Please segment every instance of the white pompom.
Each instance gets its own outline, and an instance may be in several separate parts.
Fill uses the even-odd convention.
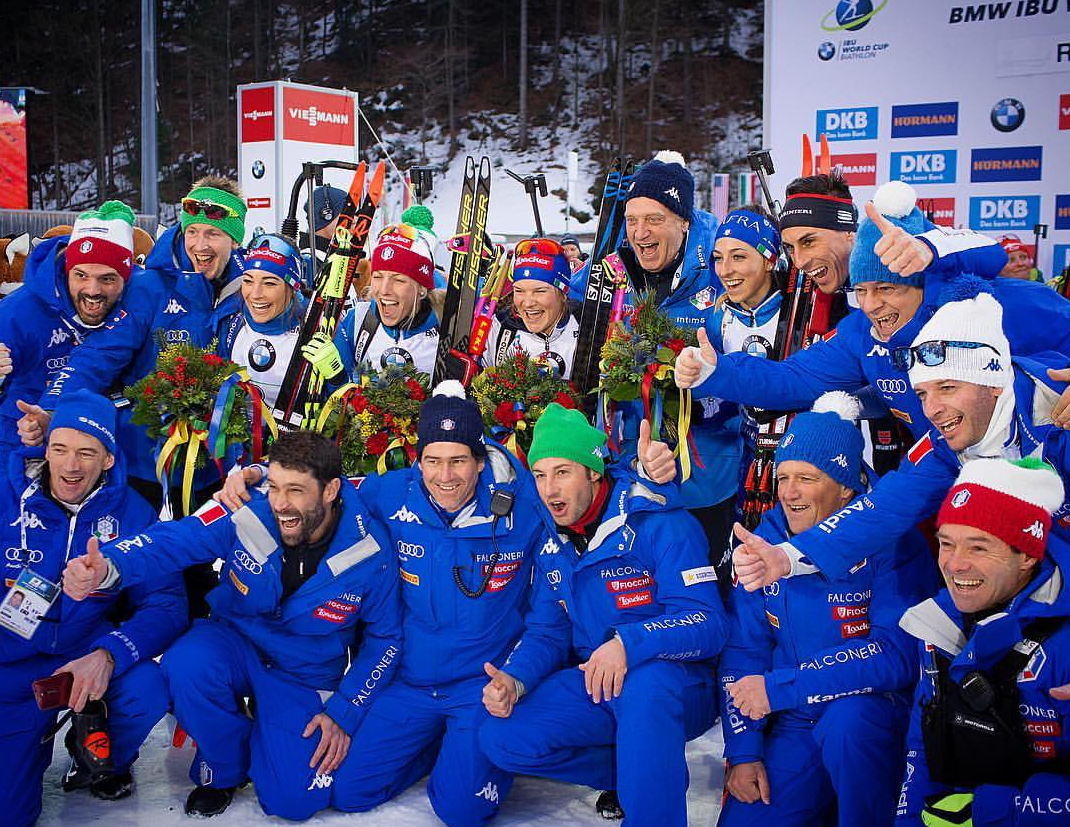
[[[463,384],[456,380],[444,380],[437,385],[433,391],[433,396],[439,396],[452,397],[466,399],[466,393]]]
[[[897,218],[905,218],[913,209],[916,202],[916,193],[913,187],[902,181],[888,181],[878,188],[872,200],[875,207],[882,215]]]
[[[818,413],[830,412],[835,413],[844,420],[852,423],[858,421],[861,413],[861,404],[856,397],[843,391],[831,391],[825,393],[815,401],[811,411]]]
[[[681,153],[669,150],[661,150],[655,155],[654,160],[668,164],[672,163],[680,166],[686,168],[686,163],[684,158]]]

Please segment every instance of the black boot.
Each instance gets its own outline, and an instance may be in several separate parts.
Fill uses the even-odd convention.
[[[616,790],[606,790],[601,793],[598,798],[596,804],[596,809],[603,818],[609,820],[620,820],[624,818],[624,813],[621,807]]]
[[[101,700],[87,702],[82,711],[71,716],[71,727],[64,742],[79,768],[87,772],[92,782],[114,773],[115,768],[111,750],[111,743],[107,728],[107,712],[105,704]]]
[[[204,786],[197,786],[188,796],[185,805],[185,811],[186,815],[208,818],[223,813],[231,803],[236,787],[222,788],[215,788]]]
[[[135,788],[135,783],[130,771],[120,773],[114,773],[91,783],[89,787],[91,794],[96,798],[109,801],[125,798],[132,794]]]

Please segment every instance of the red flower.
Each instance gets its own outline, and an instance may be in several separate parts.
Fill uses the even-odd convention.
[[[362,413],[368,406],[368,401],[366,397],[359,393],[351,397],[350,403],[357,414]]]
[[[686,345],[686,342],[682,339],[676,337],[665,342],[665,346],[672,350],[678,357],[679,355]]]
[[[524,417],[522,413],[515,410],[513,403],[506,401],[501,403],[495,408],[494,417],[497,422],[507,428],[514,428],[517,421]]]
[[[386,432],[380,431],[367,439],[366,444],[366,448],[369,454],[375,456],[379,456],[384,453],[389,443],[389,437]]]
[[[575,409],[575,404],[572,398],[568,394],[559,391],[556,394],[553,401],[568,409]]]
[[[406,379],[406,385],[413,400],[422,401],[426,399],[426,394],[420,384],[412,379]]]
[[[176,400],[177,399],[181,398],[181,392],[178,388],[173,391],[173,396]]]
[[[211,353],[207,353],[202,356],[202,361],[210,366],[217,367],[221,366],[225,363],[224,359],[216,354]],[[182,359],[183,363],[186,360]]]

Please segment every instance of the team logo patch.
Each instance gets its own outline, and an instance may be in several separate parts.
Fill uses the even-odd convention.
[[[963,488],[952,497],[951,504],[953,508],[960,508],[966,505],[971,497],[971,491],[967,488]]]
[[[313,613],[314,617],[325,620],[329,622],[339,624],[344,622],[347,618],[345,613],[334,611],[323,606],[318,606]]]
[[[92,532],[95,537],[101,542],[107,542],[116,539],[118,535],[117,531],[118,527],[117,522],[112,516],[108,515],[97,520]]]
[[[243,596],[247,595],[249,590],[247,586],[237,577],[233,570],[229,570],[228,573],[229,577],[233,584]]]
[[[89,253],[93,249],[93,245],[92,241],[87,239],[82,242],[79,247],[79,252],[83,254]]]
[[[700,311],[704,311],[714,306],[715,302],[711,288],[707,287],[692,296],[690,301],[695,308]]]
[[[932,441],[929,435],[927,434],[910,448],[907,454],[907,458],[912,464],[916,465],[933,450]],[[893,413],[897,414],[902,412],[896,412],[893,408]]]
[[[400,576],[405,582],[418,587],[420,583],[420,579],[418,575],[411,573],[403,569],[399,569]]]
[[[651,592],[647,590],[616,595],[616,605],[619,610],[631,608],[639,606],[650,605],[653,601]]]
[[[215,503],[197,513],[197,516],[204,526],[210,525],[228,514],[226,507],[221,504]]]
[[[1017,677],[1017,682],[1031,682],[1036,680],[1046,664],[1046,655],[1043,645],[1038,645],[1032,654],[1030,658]]]
[[[446,418],[442,420],[440,424],[440,428],[445,431],[450,431],[454,430],[456,426],[454,420]]]
[[[511,581],[523,564],[523,560],[518,560],[495,564],[493,573],[488,584],[488,590],[493,592],[500,591]],[[489,564],[484,564],[481,571],[482,576],[486,576],[490,568]]]
[[[680,571],[685,586],[689,587],[700,583],[717,581],[716,569],[712,566],[707,566]]]

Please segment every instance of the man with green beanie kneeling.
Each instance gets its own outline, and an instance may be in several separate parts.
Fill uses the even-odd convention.
[[[607,435],[588,424],[581,412],[550,404],[537,424],[528,458],[542,500],[555,522],[559,543],[547,543],[536,559],[531,614],[525,633],[501,668],[486,664],[491,679],[484,690],[484,704],[492,716],[480,730],[480,743],[489,759],[502,769],[618,791],[627,824],[685,825],[688,776],[684,752],[685,742],[704,733],[717,718],[712,663],[726,640],[727,624],[700,524],[679,505],[676,487],[656,485],[636,475],[628,462],[605,466],[601,450]],[[556,604],[557,624],[531,623],[531,617],[547,617],[546,607]],[[570,649],[578,653],[580,664],[570,662]]]

